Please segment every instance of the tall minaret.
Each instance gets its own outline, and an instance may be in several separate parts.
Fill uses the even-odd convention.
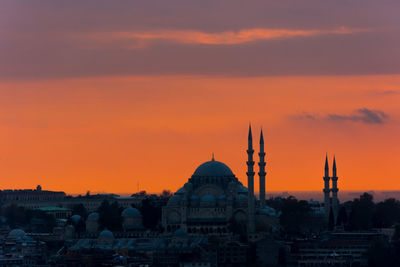
[[[332,180],[332,190],[331,188],[332,194],[332,207],[335,219],[335,223],[338,213],[338,209],[339,203],[338,198],[338,194],[337,194],[339,190],[337,187],[337,179],[338,181],[337,173],[335,157],[334,156],[333,163],[333,174],[331,178]]]
[[[248,168],[247,174],[248,180],[248,233],[253,233],[255,230],[255,222],[254,215],[255,211],[254,202],[254,175],[255,175],[253,167],[254,167],[253,154],[254,152],[252,142],[252,136],[251,127],[249,124],[248,146],[247,154],[248,154],[247,168]]]
[[[324,205],[326,217],[329,218],[330,208],[330,181],[329,172],[328,159],[326,155],[325,166],[325,174],[323,178],[324,182],[324,190],[323,188],[324,196]]]
[[[259,158],[260,160],[258,164],[259,166],[259,174],[258,172],[259,178],[259,187],[260,201],[261,207],[264,207],[265,205],[265,178],[266,174],[265,169],[266,164],[265,161],[264,142],[262,129],[261,128],[260,143],[260,147]]]

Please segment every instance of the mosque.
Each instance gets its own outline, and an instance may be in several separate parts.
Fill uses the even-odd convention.
[[[265,205],[265,179],[266,175],[265,168],[266,165],[265,158],[263,134],[261,129],[259,145],[259,168],[260,200],[256,199],[254,193],[254,175],[255,177],[253,154],[254,154],[251,127],[249,127],[247,156],[248,154],[247,167],[247,179],[248,189],[243,185],[228,166],[221,162],[215,160],[213,155],[211,160],[204,163],[199,166],[188,180],[169,200],[167,204],[162,211],[162,225],[166,232],[173,233],[179,229],[193,235],[203,234],[208,235],[222,235],[229,234],[231,224],[238,224],[247,227],[247,233],[249,234],[265,230],[269,227],[269,222],[271,218],[278,218],[279,216],[274,209]]]

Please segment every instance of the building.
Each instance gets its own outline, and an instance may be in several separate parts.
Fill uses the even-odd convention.
[[[278,216],[271,207],[265,207],[265,156],[263,135],[261,130],[259,146],[260,146],[259,159],[260,200],[256,200],[254,193],[254,176],[253,145],[251,127],[249,127],[248,143],[247,156],[248,154],[247,169],[248,189],[243,185],[228,166],[222,162],[216,161],[213,155],[211,160],[202,164],[197,168],[184,186],[174,193],[166,205],[162,210],[162,224],[167,233],[173,233],[178,229],[182,229],[190,235],[227,235],[231,232],[230,227],[233,224],[245,227],[249,236],[256,234],[256,226],[261,225],[267,221],[265,217],[274,216]]]
[[[326,237],[314,240],[298,240],[292,247],[292,256],[294,261],[293,264],[297,266],[368,266],[368,251],[371,247],[374,241],[379,240],[388,240],[383,234],[376,232],[339,232],[337,233],[333,233]]]
[[[47,201],[56,201],[64,199],[66,195],[65,192],[59,191],[52,191],[42,190],[42,188],[39,184],[36,189],[28,189],[12,190],[8,189],[4,190],[0,190],[0,201],[3,203],[15,203],[26,202]]]

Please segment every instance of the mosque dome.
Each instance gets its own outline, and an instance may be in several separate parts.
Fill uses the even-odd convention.
[[[233,172],[231,170],[227,165],[223,163],[218,161],[213,160],[204,163],[199,166],[195,171],[193,175],[194,176],[204,176],[213,177],[230,176],[234,176]]]
[[[86,230],[91,233],[97,232],[98,230],[98,222],[100,215],[99,217],[99,213],[95,212],[91,212],[87,218],[86,223]]]
[[[114,240],[114,236],[112,232],[106,229],[101,232],[100,233],[98,237],[98,241],[103,244],[112,244]]]
[[[14,229],[10,231],[7,237],[7,238],[11,239],[15,239],[25,237],[26,233],[21,229]]]
[[[81,220],[81,216],[76,214],[72,216],[71,217],[71,221],[75,224],[76,224]]]
[[[122,217],[127,218],[135,218],[140,217],[142,216],[139,210],[135,208],[131,207],[127,207],[129,208],[124,209],[121,215]]]

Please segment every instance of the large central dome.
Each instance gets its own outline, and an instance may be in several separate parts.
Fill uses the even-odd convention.
[[[213,160],[204,163],[199,166],[195,171],[193,175],[194,176],[206,176],[210,177],[229,176],[234,176],[233,172],[231,170],[228,166],[223,163],[218,161]]]

